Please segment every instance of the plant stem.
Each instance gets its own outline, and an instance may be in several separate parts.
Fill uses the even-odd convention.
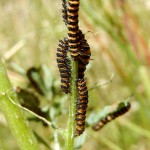
[[[150,99],[150,85],[149,87],[150,82],[149,75],[147,70],[146,67],[142,66],[139,68],[139,71],[141,79],[142,82],[145,90],[145,94],[146,93],[148,98]],[[147,103],[148,103],[148,102],[147,101]]]
[[[10,82],[3,64],[0,59],[0,108],[3,113],[4,114],[7,121],[9,127],[12,133],[15,137],[19,147],[20,147],[21,150],[38,150],[39,148],[36,140],[33,133],[32,132],[28,127],[26,123],[24,115],[22,110],[18,107],[13,104],[10,100],[11,98],[16,104],[17,102],[17,98],[14,92],[13,91],[12,86]]]
[[[72,69],[71,73],[72,77],[71,78],[71,94],[69,104],[69,117],[67,130],[66,143],[66,150],[73,150],[74,148],[74,141],[75,125],[75,120],[76,104],[77,95],[76,86],[76,81],[78,74],[78,62],[73,60],[72,59],[71,68],[72,68],[71,71]]]

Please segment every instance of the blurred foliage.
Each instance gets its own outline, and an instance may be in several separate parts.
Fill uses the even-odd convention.
[[[134,95],[131,101],[132,105],[130,112],[111,123],[102,130],[98,132],[94,132],[91,128],[87,128],[85,132],[77,142],[76,148],[81,147],[82,150],[109,150],[142,150],[146,150],[150,149],[150,128],[149,124],[150,114],[150,59],[149,41],[150,29],[150,25],[148,22],[150,15],[150,0],[81,0],[80,15],[80,26],[89,42],[92,53],[92,59],[86,72],[86,76],[89,87],[95,85],[94,89],[90,90],[89,95],[88,117],[94,111],[100,111],[106,106],[111,104],[117,101],[125,99],[132,94]],[[6,63],[7,70],[14,87],[18,86],[30,90],[40,98],[40,107],[43,112],[47,112],[50,120],[56,124],[61,128],[65,128],[67,124],[67,116],[68,112],[67,103],[67,97],[63,95],[59,87],[60,83],[59,73],[57,68],[56,59],[56,49],[58,44],[58,40],[66,35],[66,29],[61,17],[61,0],[11,0],[1,0],[0,3],[0,54]],[[64,147],[64,140],[59,133],[56,137],[56,133],[52,128],[44,127],[42,123],[30,122],[31,127],[44,142],[49,144],[51,148]],[[0,148],[7,150],[12,149],[17,150],[15,141],[11,135],[1,113],[0,116]],[[42,91],[45,87],[45,94],[41,95],[32,87],[26,74],[27,70],[33,66],[36,68],[43,66],[47,66],[47,68],[41,70],[37,78],[42,76],[44,80],[40,80],[38,84],[42,85]],[[115,76],[111,82],[102,86],[95,87],[97,83],[103,83],[108,80],[113,73]],[[42,150],[49,149],[44,144],[40,144]],[[49,73],[47,71],[48,67]]]

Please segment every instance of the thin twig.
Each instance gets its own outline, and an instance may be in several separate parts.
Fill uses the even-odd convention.
[[[27,108],[22,106],[19,104],[18,104],[12,100],[12,98],[5,93],[1,93],[1,95],[5,96],[3,95],[7,96],[7,97],[13,104],[22,109],[28,112],[36,117],[41,120],[49,126],[50,126],[54,129],[57,130],[60,128],[58,128],[51,122],[44,118],[45,117],[40,116],[32,111],[28,109]]]
[[[106,85],[112,82],[115,75],[113,73],[110,78],[110,79],[103,83],[94,84],[90,87],[89,87],[88,91],[89,89],[89,91],[95,89],[93,88],[97,88],[97,87]]]

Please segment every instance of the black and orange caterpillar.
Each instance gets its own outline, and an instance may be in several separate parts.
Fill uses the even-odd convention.
[[[78,60],[79,50],[79,44],[78,39],[79,41],[79,36],[78,32],[79,30],[78,21],[79,23],[78,18],[79,4],[79,0],[70,0],[68,1],[67,16],[67,20],[68,36],[68,41],[69,49],[71,56],[74,60]]]
[[[77,83],[78,97],[76,105],[76,127],[75,136],[79,136],[80,135],[84,132],[85,128],[86,111],[88,104],[88,92],[85,80],[82,78],[83,79],[79,79],[78,78]]]
[[[107,114],[106,116],[100,119],[97,123],[92,126],[93,130],[97,131],[104,127],[106,124],[113,120],[129,111],[129,110],[131,106],[132,105],[128,102],[126,102],[123,106],[119,108],[115,111]]]
[[[56,56],[57,54],[57,61],[60,74],[61,80],[61,88],[63,92],[67,94],[70,93],[70,76],[71,78],[70,69],[70,62],[68,58],[67,59],[68,44],[68,40],[69,39],[65,38],[64,39],[59,41],[59,45],[58,46]]]
[[[79,32],[79,45],[80,43],[79,47],[80,53],[79,51],[78,66],[78,76],[79,78],[83,78],[84,77],[84,73],[86,69],[86,67],[88,64],[90,59],[91,53],[89,45],[86,39],[85,38],[85,37],[81,30],[77,31]]]

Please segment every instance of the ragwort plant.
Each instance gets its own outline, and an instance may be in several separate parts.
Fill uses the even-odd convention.
[[[40,119],[46,124],[54,129],[55,137],[57,137],[57,132],[65,136],[65,149],[70,150],[81,147],[84,142],[77,145],[75,143],[75,139],[82,134],[87,126],[92,126],[94,130],[97,130],[112,120],[128,111],[130,107],[130,102],[122,102],[116,105],[114,110],[109,109],[105,112],[102,111],[103,116],[100,115],[99,117],[94,116],[96,119],[96,121],[85,122],[88,103],[88,93],[89,89],[87,87],[85,79],[85,75],[86,67],[89,63],[91,54],[90,47],[82,31],[79,27],[79,23],[78,14],[80,4],[78,0],[67,0],[69,1],[62,0],[62,17],[68,31],[68,35],[64,39],[59,41],[57,52],[57,61],[61,79],[61,88],[64,93],[69,95],[68,100],[69,106],[69,110],[68,121],[66,130],[58,128],[55,124],[51,123],[52,120],[46,117],[39,108],[39,105],[37,104],[37,107],[30,107],[33,105],[29,105],[24,101],[19,105],[10,94],[11,89],[9,84],[6,90],[1,92],[1,96],[6,98],[9,103],[19,110],[22,109],[28,111]],[[36,76],[35,80],[27,74],[30,80],[34,85],[39,93],[46,96],[45,90],[43,90],[41,78]],[[28,140],[31,138],[34,142],[35,147],[30,145],[29,146],[32,149],[39,149],[33,135],[29,132],[26,132],[30,138],[26,137],[27,141],[23,139],[20,140],[20,149],[30,149],[23,145],[23,141],[28,145]],[[25,99],[37,99],[34,96],[22,89],[18,88],[16,92],[18,91],[18,96],[21,91],[21,96],[25,101]],[[12,132],[18,132],[19,128],[15,128],[16,129],[12,129]],[[4,107],[7,103],[3,105],[1,102],[3,109],[8,107]],[[35,72],[38,71],[35,69],[31,69]],[[8,112],[6,110],[6,119]],[[40,84],[41,88],[37,88]],[[14,124],[18,124],[18,123],[14,121]],[[4,77],[0,78],[4,80]],[[39,101],[36,100],[36,104]],[[35,134],[37,138],[39,136]],[[8,77],[6,74],[4,76]],[[44,146],[46,144],[43,142]],[[26,98],[26,94],[28,97]],[[16,126],[18,127],[20,124]],[[21,114],[20,112],[17,113]],[[24,130],[21,131],[24,132]]]

